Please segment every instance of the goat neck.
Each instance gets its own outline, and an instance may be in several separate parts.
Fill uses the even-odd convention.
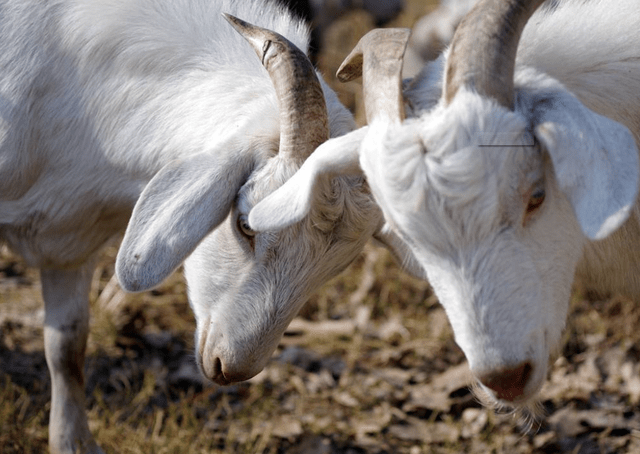
[[[278,33],[250,24],[228,14],[223,15],[238,32],[249,42],[268,71],[274,85],[280,108],[280,136],[279,155],[286,159],[292,159],[301,163],[322,143],[329,139],[329,129],[327,109],[323,91],[312,64],[306,55],[292,43]]]
[[[457,29],[452,42],[445,72],[445,83],[443,89],[444,101],[449,104],[462,85],[472,88],[480,94],[496,99],[499,104],[509,109],[513,109],[514,87],[513,83],[516,51],[521,34],[527,21],[544,0],[481,0],[464,18]]]

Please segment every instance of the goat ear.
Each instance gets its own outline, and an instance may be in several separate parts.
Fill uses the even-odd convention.
[[[248,221],[251,228],[256,231],[277,231],[292,225],[302,220],[312,209],[314,200],[321,187],[321,180],[343,175],[362,175],[359,165],[359,149],[367,128],[365,127],[343,136],[331,139],[323,144],[314,151],[295,174],[284,184],[253,207],[249,214]]]
[[[195,248],[202,239],[225,219],[239,190],[251,168],[251,159],[235,159],[231,164],[228,157],[202,154],[168,164],[156,174],[145,188],[135,206],[117,257],[116,273],[123,288],[128,291],[143,291],[154,287],[171,274]]]
[[[582,230],[587,237],[594,240],[605,238],[620,226],[628,217],[635,203],[638,187],[638,150],[632,134],[623,125],[590,110],[571,94],[566,92],[557,94],[541,103],[536,113],[535,136],[548,151],[553,163],[558,184],[570,201]]]

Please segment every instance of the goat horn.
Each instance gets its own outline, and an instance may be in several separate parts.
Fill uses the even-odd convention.
[[[463,19],[457,29],[451,44],[446,68],[443,94],[446,104],[450,103],[461,86],[466,86],[474,89],[479,93],[495,99],[503,106],[512,109],[514,93],[513,81],[516,52],[520,37],[527,21],[544,0],[481,0]]]
[[[398,28],[372,30],[362,37],[356,46],[346,58],[338,70],[337,77],[341,82],[347,82],[362,76],[366,116],[369,124],[376,116],[384,115],[391,120],[396,120],[400,122],[404,119],[404,109],[402,93],[402,81],[401,74],[404,54],[410,33],[409,29]]]
[[[302,162],[322,143],[329,139],[329,130],[327,109],[323,91],[312,64],[306,55],[296,46],[278,33],[250,24],[228,14],[222,14],[231,24],[251,45],[269,73],[278,99],[280,111],[280,139],[279,154]]]

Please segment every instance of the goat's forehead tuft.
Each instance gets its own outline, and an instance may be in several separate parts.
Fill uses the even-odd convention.
[[[523,166],[529,166],[531,162],[527,155],[538,156],[524,117],[470,91],[462,90],[448,106],[440,105],[422,120],[420,131],[426,154],[424,159],[428,200],[425,208],[430,212],[426,216],[441,224],[435,231],[449,231],[458,238],[478,239],[500,228],[504,200],[511,197],[508,193],[518,189],[514,182],[523,171]]]
[[[467,147],[507,147],[512,146],[533,145],[526,118],[521,113],[512,111],[498,104],[495,100],[484,97],[467,88],[462,88],[448,105],[442,103],[437,106],[428,114],[422,117],[421,135],[429,153],[433,156],[441,157]]]
[[[335,178],[325,184],[321,193],[314,202],[314,208],[310,211],[309,221],[314,228],[325,233],[331,232],[342,240],[349,236],[354,240],[359,239],[365,230],[371,226],[371,218],[378,209],[363,178],[358,176],[344,176]]]

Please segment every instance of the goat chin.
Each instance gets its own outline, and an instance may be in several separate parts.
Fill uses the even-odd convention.
[[[540,428],[540,424],[546,416],[545,410],[541,395],[542,389],[546,386],[544,382],[541,382],[539,388],[535,390],[526,398],[516,402],[512,402],[498,399],[492,391],[488,389],[478,380],[474,380],[470,386],[470,390],[477,400],[483,405],[499,414],[511,415],[514,419],[516,423],[526,433],[535,432]],[[560,345],[553,349],[549,357],[547,375],[560,355],[562,346]]]
[[[498,414],[503,414],[512,416],[516,423],[526,433],[535,432],[539,429],[541,421],[545,418],[545,408],[537,394],[525,401],[516,404],[499,400],[478,381],[474,381],[471,385],[470,389],[474,396],[482,405]]]

